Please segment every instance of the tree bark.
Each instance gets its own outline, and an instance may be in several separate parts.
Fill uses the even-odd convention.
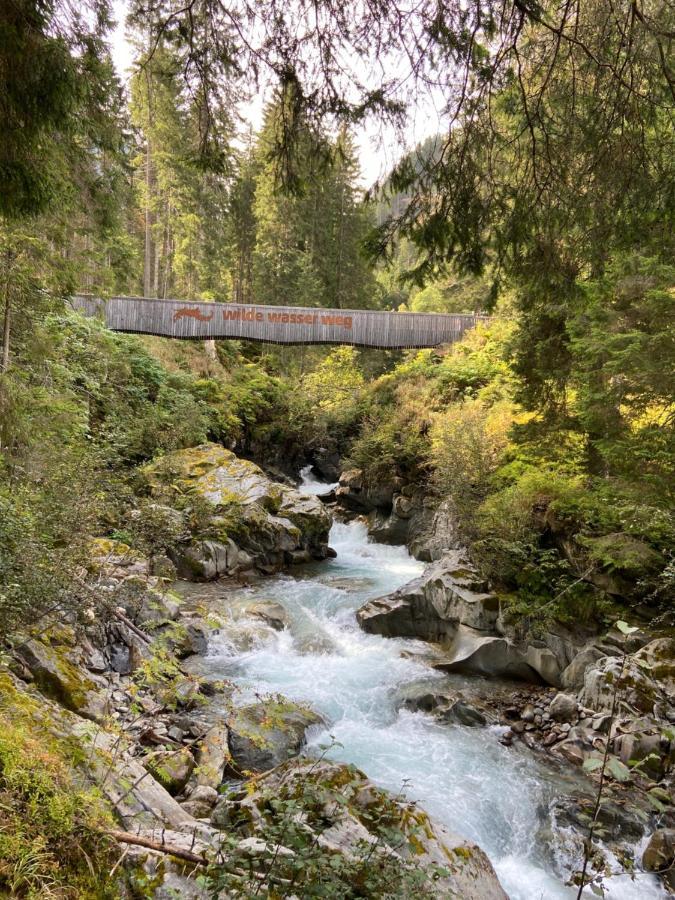
[[[11,310],[10,280],[11,258],[11,252],[8,248],[5,257],[4,311],[2,350],[2,364],[0,368],[0,372],[4,373],[9,369],[10,359]]]
[[[110,830],[105,833],[121,843],[131,844],[143,847],[155,851],[160,852],[191,863],[204,866],[209,864],[209,860],[202,856],[182,848],[143,837],[143,836],[120,830]]]

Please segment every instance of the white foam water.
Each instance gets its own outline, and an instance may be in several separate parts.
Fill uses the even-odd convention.
[[[300,483],[297,488],[300,493],[320,496],[329,493],[338,486],[338,482],[332,483],[323,482],[317,479],[313,473],[311,464],[300,470]]]
[[[337,743],[330,751],[332,758],[354,763],[379,785],[419,802],[422,807],[456,833],[477,842],[489,856],[511,900],[552,900],[575,897],[576,890],[565,885],[566,872],[550,845],[550,803],[571,786],[553,776],[526,748],[501,746],[499,729],[440,724],[428,715],[397,709],[396,690],[417,679],[439,677],[421,660],[425,645],[420,642],[369,635],[359,629],[353,613],[369,598],[382,595],[420,574],[424,566],[409,556],[405,548],[370,543],[364,525],[336,523],[331,531],[331,544],[338,552],[337,558],[298,573],[297,577],[281,576],[242,593],[273,599],[284,605],[290,617],[290,627],[236,656],[216,638],[210,649],[209,668],[235,680],[244,693],[281,693],[292,699],[307,702],[331,723],[327,733],[311,735],[309,751],[317,753],[333,737]],[[636,881],[621,877],[609,880],[607,895],[612,900],[642,900],[665,896],[654,878],[640,875]]]

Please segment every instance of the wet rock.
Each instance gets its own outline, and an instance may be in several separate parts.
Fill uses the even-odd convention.
[[[447,555],[419,578],[410,582],[391,594],[368,602],[357,613],[357,619],[364,630],[386,636],[415,637],[430,641],[441,641],[454,638],[459,625],[465,625],[477,630],[490,631],[497,621],[499,610],[498,597],[483,590],[484,585],[464,554],[458,551]]]
[[[449,722],[453,722],[471,727],[479,726],[483,726],[487,724],[487,719],[479,710],[462,700],[457,700],[448,707],[440,712],[439,717],[442,721]]]
[[[244,772],[265,772],[299,753],[304,743],[306,732],[310,726],[323,724],[321,717],[308,708],[290,702],[264,701],[236,710],[229,723],[228,743],[231,756],[230,767],[236,776]]]
[[[207,653],[208,645],[208,630],[203,620],[199,618],[184,618],[167,639],[174,652],[179,659],[184,659],[193,655],[201,656]]]
[[[523,710],[520,717],[523,721],[528,722],[534,722],[535,718],[535,711],[534,707],[529,703]]]
[[[663,877],[665,882],[671,890],[675,890],[675,828],[659,829],[652,834],[642,857],[642,866],[648,871],[658,873],[664,873]]]
[[[367,521],[368,533],[375,541],[395,545],[404,544],[407,538],[409,529],[409,523],[407,517],[403,518],[394,512],[388,515],[378,510],[373,510],[368,516]]]
[[[549,712],[552,718],[559,722],[572,722],[576,720],[577,716],[577,700],[573,695],[562,693],[558,693],[554,698],[549,708]]]
[[[631,802],[621,802],[606,796],[598,811],[597,821],[606,832],[606,837],[611,839],[632,842],[639,841],[644,832],[644,826]],[[571,826],[585,834],[588,829],[588,817],[593,814],[594,798],[573,794],[555,801],[554,816],[560,826]]]
[[[273,600],[260,600],[245,606],[244,611],[246,614],[260,619],[275,630],[280,631],[287,627],[289,623],[289,617],[287,612],[281,604]]]

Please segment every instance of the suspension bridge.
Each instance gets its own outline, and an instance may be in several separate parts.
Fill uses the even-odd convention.
[[[430,348],[458,340],[467,331],[489,317],[477,315],[395,312],[254,305],[118,296],[105,300],[91,295],[75,295],[71,300],[71,307],[85,315],[99,317],[112,331],[153,335],[188,340],[240,339],[279,344],[344,344],[353,346],[385,349]]]

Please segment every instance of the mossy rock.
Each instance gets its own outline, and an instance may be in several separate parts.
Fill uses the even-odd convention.
[[[97,686],[68,655],[68,648],[58,644],[47,644],[37,640],[28,640],[20,649],[17,654],[24,665],[29,669],[40,691],[66,708],[87,718],[99,721],[106,717],[108,710],[107,698],[98,691]]]
[[[150,492],[161,501],[178,506],[193,503],[197,524],[193,524],[194,533],[201,541],[225,547],[231,542],[251,555],[259,566],[277,569],[298,550],[307,550],[312,557],[324,558],[331,521],[322,503],[316,498],[303,495],[293,488],[271,481],[256,464],[242,459],[218,444],[206,443],[193,448],[176,451],[146,465],[141,471]],[[179,565],[179,570],[184,577],[205,578],[210,577],[197,568],[194,575]]]
[[[144,765],[148,772],[173,796],[179,794],[186,785],[195,767],[195,759],[187,748],[183,748],[173,751],[162,751],[148,756],[144,761]]]
[[[269,700],[238,709],[228,723],[229,731],[228,741],[234,767],[237,771],[260,772],[267,771],[299,753],[304,743],[307,729],[312,726],[324,724],[322,718],[309,708],[287,701]]]

